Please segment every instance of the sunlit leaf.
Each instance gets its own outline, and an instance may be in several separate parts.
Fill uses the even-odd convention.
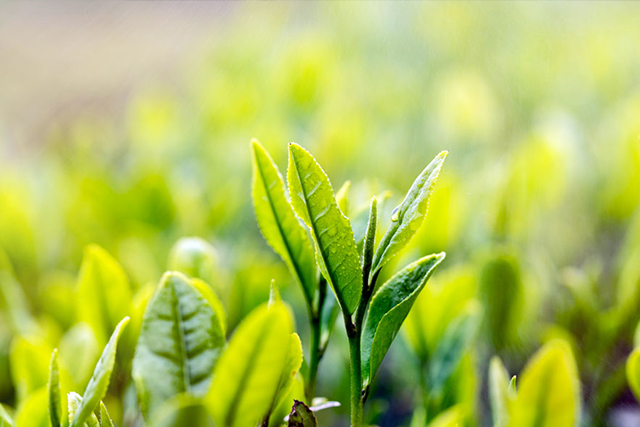
[[[359,302],[362,290],[362,276],[360,259],[349,220],[340,210],[335,199],[329,179],[312,155],[300,146],[292,143],[289,148],[288,180],[292,206],[310,229],[316,246],[316,259],[323,275],[334,291],[341,306],[352,314]]]
[[[100,421],[101,427],[114,427],[113,421],[112,420],[108,412],[106,407],[103,402],[100,402]]]
[[[129,317],[125,317],[116,327],[107,344],[97,364],[92,377],[82,397],[82,401],[77,408],[73,419],[70,419],[70,427],[78,427],[85,423],[90,418],[102,399],[106,394],[115,362],[116,352],[118,341],[123,330],[129,321]]]
[[[133,363],[133,374],[143,412],[147,418],[165,401],[181,393],[189,393],[195,396],[204,396],[209,387],[214,366],[225,340],[221,324],[212,307],[187,277],[180,273],[170,272],[163,276],[158,290],[148,305],[145,313]]]
[[[87,323],[77,323],[64,334],[60,341],[59,350],[60,363],[68,369],[75,385],[84,388],[91,377],[96,363],[100,356],[100,348],[93,330]]]
[[[256,217],[261,231],[265,239],[278,255],[284,260],[292,274],[301,285],[308,303],[312,303],[317,287],[316,271],[312,246],[307,232],[300,223],[288,201],[283,179],[273,161],[267,152],[255,139],[252,143],[253,151],[253,200]]]
[[[184,427],[188,426],[201,427],[216,427],[211,415],[201,399],[188,394],[180,394],[170,399],[158,409],[149,425],[155,427]]]
[[[58,359],[58,354],[57,349],[52,352],[49,371],[48,391],[49,397],[49,415],[52,427],[60,427],[62,423],[62,408],[61,401],[60,378]]]
[[[445,259],[445,253],[427,256],[407,266],[382,285],[372,299],[362,336],[362,370],[365,383],[370,383],[417,297],[436,267]]]
[[[43,387],[28,396],[19,406],[15,415],[15,427],[49,427],[50,423],[48,409],[48,393],[46,387]]]
[[[27,338],[19,336],[14,339],[10,351],[10,363],[12,379],[17,391],[18,401],[22,401],[35,391],[47,385],[49,375],[48,368],[52,349],[48,344],[41,339],[32,336]]]
[[[427,211],[429,199],[444,161],[449,152],[443,151],[429,164],[415,180],[402,202],[393,212],[390,225],[378,246],[373,258],[372,274],[376,274],[385,264],[402,250],[421,226]]]
[[[508,372],[499,357],[495,356],[491,359],[489,370],[489,394],[494,427],[505,427],[508,423],[508,407],[510,396],[509,386],[510,387]]]

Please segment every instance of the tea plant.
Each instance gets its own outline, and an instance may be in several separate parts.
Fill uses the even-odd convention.
[[[311,385],[307,390],[307,398],[311,397],[315,386],[318,366],[333,326],[322,322],[327,283],[334,292],[343,316],[350,352],[350,401],[351,427],[363,426],[364,407],[372,381],[383,359],[417,297],[436,267],[443,261],[444,253],[425,257],[405,267],[382,285],[378,286],[377,279],[384,265],[403,249],[420,227],[426,214],[429,198],[448,152],[440,153],[416,179],[401,204],[394,209],[388,229],[376,247],[377,219],[377,201],[375,197],[371,201],[367,228],[364,236],[355,236],[350,221],[341,210],[327,175],[310,153],[297,144],[289,144],[287,179],[290,201],[288,201],[283,179],[274,163],[258,142],[254,141],[254,203],[259,224],[266,240],[283,259],[301,286],[307,302],[312,334],[310,371],[308,380]],[[316,265],[323,278],[314,280]],[[357,241],[362,241],[362,254],[357,249]]]

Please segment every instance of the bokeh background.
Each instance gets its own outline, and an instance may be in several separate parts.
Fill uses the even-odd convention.
[[[451,404],[466,404],[470,425],[488,425],[485,378],[488,356],[499,353],[513,374],[546,339],[560,336],[572,342],[581,372],[585,425],[640,425],[640,413],[625,384],[623,361],[633,345],[633,334],[640,315],[640,140],[640,4],[604,2],[485,3],[481,2],[182,3],[0,2],[0,248],[5,251],[32,315],[49,328],[53,343],[74,323],[74,285],[85,245],[96,242],[123,263],[134,292],[160,279],[172,247],[181,236],[201,236],[217,249],[216,282],[223,293],[232,326],[268,296],[270,278],[275,278],[295,310],[304,343],[306,318],[302,298],[284,265],[260,237],[250,198],[251,162],[249,139],[258,138],[285,171],[287,143],[294,140],[310,150],[326,170],[336,189],[351,179],[351,212],[355,215],[372,195],[390,189],[388,212],[400,200],[417,174],[441,149],[450,151],[423,227],[397,265],[434,251],[449,253],[432,286],[433,296],[464,287],[455,297],[479,300],[484,306],[486,328],[465,359]],[[421,394],[415,379],[421,369],[410,330],[387,357],[369,405],[371,421],[383,426],[408,425]],[[338,333],[321,368],[320,395],[347,402],[346,348]],[[0,402],[16,403],[8,358],[14,333],[0,310]],[[346,407],[322,416],[326,425],[341,425]],[[459,307],[440,315],[439,322],[447,323]]]

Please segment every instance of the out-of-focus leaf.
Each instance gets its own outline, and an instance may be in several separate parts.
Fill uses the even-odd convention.
[[[218,427],[243,427],[255,425],[267,415],[279,386],[283,370],[288,360],[291,349],[292,320],[288,309],[281,302],[270,305],[265,304],[252,311],[237,328],[228,346],[217,363],[211,388],[206,398],[207,405],[211,410]]]
[[[288,422],[287,427],[317,427],[317,420],[312,410],[302,402],[296,400],[292,408],[289,418]]]
[[[493,423],[494,427],[503,427],[507,425],[508,421],[508,406],[510,397],[510,386],[508,373],[501,360],[498,356],[494,356],[491,360],[489,370],[489,394],[492,413]]]
[[[52,353],[51,358],[49,372],[48,390],[49,398],[49,414],[51,425],[51,427],[60,427],[62,423],[62,408],[61,401],[60,378],[58,359],[58,352],[56,348]]]
[[[363,245],[363,273],[364,277],[368,277],[371,270],[375,246],[375,242],[377,226],[377,199],[373,196],[370,207],[368,223]],[[363,285],[368,286],[368,282]]]
[[[28,398],[21,403],[18,408],[15,415],[15,427],[49,427],[48,400],[48,393],[46,387],[42,387],[28,396]]]
[[[448,152],[443,151],[429,164],[415,180],[401,204],[392,212],[391,223],[374,254],[373,261],[372,274],[374,274],[403,249],[421,226],[427,211],[429,198]]]
[[[335,296],[331,293],[327,293],[323,307],[320,322],[321,320],[321,337],[320,344],[321,348],[325,348],[335,327],[336,320],[340,312],[340,308]]]
[[[16,337],[11,345],[10,358],[11,375],[17,391],[18,402],[20,402],[25,399],[32,393],[41,388],[46,386],[48,381],[48,367],[52,350],[50,346],[42,340],[36,337]]]
[[[408,265],[381,286],[372,299],[362,337],[362,373],[365,384],[370,384],[378,368],[411,308],[415,300],[435,269],[445,259],[445,253],[430,255]]]
[[[155,427],[184,427],[188,426],[207,427],[215,427],[214,420],[201,399],[196,398],[193,396],[185,393],[173,397],[160,407],[155,415],[149,425]]]
[[[76,301],[76,310],[79,321],[85,322],[92,327],[100,345],[104,346],[110,331],[114,330],[119,321],[131,313],[131,290],[128,280],[124,271],[117,261],[103,249],[96,245],[89,245],[85,250],[78,283]]]
[[[212,245],[203,239],[196,237],[187,237],[179,239],[170,251],[168,266],[170,270],[178,271],[192,278],[200,279],[211,286],[215,283],[215,277],[217,266],[217,255]]]
[[[447,381],[459,365],[463,355],[469,348],[473,340],[476,336],[481,322],[481,309],[478,303],[470,303],[468,309],[459,315],[448,327],[441,340],[438,344],[432,356],[429,364],[428,379],[429,391],[432,396],[438,397],[442,391]]]
[[[287,199],[284,181],[275,164],[267,152],[255,139],[252,143],[253,151],[253,200],[256,217],[261,231],[266,241],[284,261],[293,275],[301,285],[308,304],[312,304],[317,287],[316,278],[316,270],[312,246],[307,232],[300,223]]]
[[[106,394],[115,362],[116,352],[118,341],[123,330],[129,321],[129,317],[125,317],[116,327],[107,344],[95,368],[94,373],[87,386],[83,395],[82,400],[75,413],[75,416],[70,421],[70,427],[79,427],[89,419],[99,404],[102,399]]]
[[[522,374],[516,398],[509,407],[508,427],[572,427],[578,425],[581,405],[580,396],[580,387],[575,360],[568,344],[563,341],[557,340],[545,344],[529,361]]]
[[[347,180],[340,188],[336,193],[335,198],[337,203],[340,210],[345,216],[349,217],[349,210],[348,212],[349,206],[349,195],[351,187],[351,181]]]
[[[11,264],[8,257],[0,247],[0,312],[6,313],[10,328],[16,334],[29,335],[27,334],[37,333],[38,327],[31,314],[25,293],[20,284],[15,278]]]
[[[185,392],[201,398],[205,395],[209,387],[214,366],[225,340],[221,324],[212,307],[186,276],[175,271],[164,274],[159,288],[147,307],[144,317],[133,363],[133,376],[136,382],[140,404],[147,418],[168,399]]]
[[[59,347],[60,361],[63,367],[69,369],[71,377],[75,385],[81,387],[85,387],[93,372],[96,363],[100,356],[100,348],[92,328],[87,323],[77,323],[62,336]]]
[[[213,309],[214,314],[218,321],[220,326],[219,327],[221,331],[222,337],[226,336],[227,326],[227,315],[224,306],[218,297],[214,290],[213,290],[203,281],[197,278],[191,280],[191,284],[197,289]]]
[[[299,337],[296,333],[292,333],[290,341],[290,349],[284,366],[281,375],[271,408],[270,407],[270,412],[281,404],[291,389],[292,388],[294,379],[302,364],[303,356],[301,342]]]
[[[7,412],[2,404],[0,404],[0,427],[15,427],[14,421],[11,417]]]
[[[341,306],[350,313],[354,312],[359,302],[362,290],[362,281],[361,264],[349,219],[342,214],[334,197],[330,182],[326,174],[311,154],[298,145],[291,143],[289,149],[288,180],[292,206],[309,228],[316,245],[316,258],[322,274],[333,289]]]
[[[457,405],[452,407],[440,414],[430,423],[429,422],[429,427],[458,427],[464,424],[464,416],[461,405]]]
[[[103,402],[100,402],[100,423],[101,427],[114,427],[113,421],[112,420],[108,412],[106,407]]]
[[[636,348],[631,354],[628,359],[626,365],[626,371],[627,379],[629,386],[637,400],[640,401],[640,348]]]

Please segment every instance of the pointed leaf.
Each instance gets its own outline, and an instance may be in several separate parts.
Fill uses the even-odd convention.
[[[266,241],[285,262],[292,274],[301,285],[307,302],[312,303],[316,290],[316,271],[312,246],[307,232],[300,223],[287,199],[284,181],[272,159],[266,151],[255,139],[252,143],[253,151],[253,200],[255,212],[260,229]]]
[[[368,223],[363,246],[363,276],[368,278],[371,270],[375,246],[375,241],[377,226],[377,200],[374,196],[371,202]]]
[[[402,202],[393,212],[390,225],[382,239],[374,255],[373,262],[372,275],[384,266],[387,262],[401,251],[408,243],[421,226],[427,211],[429,199],[438,177],[443,163],[448,153],[444,150],[429,164],[415,180]]]
[[[87,422],[103,398],[106,394],[115,362],[116,351],[119,338],[123,330],[129,322],[129,318],[125,317],[116,327],[107,344],[97,364],[93,375],[86,388],[81,402],[73,418],[70,422],[70,427],[78,427]]]
[[[238,327],[216,366],[211,388],[206,398],[207,405],[210,409],[219,427],[241,427],[254,426],[267,415],[280,382],[282,373],[291,351],[291,337],[293,325],[290,313],[283,303],[276,303],[270,306],[263,304],[250,313]]]
[[[360,257],[358,253],[349,219],[341,212],[334,197],[330,181],[325,173],[309,152],[293,142],[289,147],[288,180],[292,206],[296,212],[310,229],[316,246],[316,259],[323,275],[334,291],[342,308],[352,314],[358,305],[362,290],[362,277]]]
[[[100,421],[101,427],[114,427],[113,421],[112,420],[108,412],[106,407],[103,402],[100,402]]]
[[[290,340],[290,350],[281,374],[277,390],[275,394],[272,409],[277,408],[284,400],[291,389],[296,375],[301,367],[303,359],[302,345],[299,337],[296,333],[292,333]]]
[[[296,400],[294,402],[287,426],[288,427],[317,427],[317,420],[312,410],[302,402]]]
[[[580,410],[580,387],[576,364],[569,345],[565,341],[555,340],[544,345],[532,358],[523,371],[516,399],[510,406],[509,415],[509,427],[572,427],[578,425]]]
[[[143,414],[148,418],[165,401],[179,394],[186,392],[199,397],[204,396],[209,388],[212,372],[225,341],[221,325],[212,307],[188,278],[179,272],[167,272],[162,279],[158,289],[146,308],[133,362],[133,373]]]
[[[85,251],[78,281],[76,304],[76,309],[79,321],[85,322],[92,327],[100,345],[104,346],[110,331],[114,330],[119,321],[131,313],[131,289],[126,274],[116,260],[103,249],[96,245],[89,245]]]
[[[70,392],[68,395],[68,415],[70,422],[76,415],[76,414],[82,403],[82,397],[78,394],[74,392]],[[99,422],[94,412],[91,413],[91,414],[83,425],[87,427],[99,427]]]
[[[61,417],[62,408],[61,404],[60,377],[58,361],[58,352],[56,348],[52,353],[51,358],[49,372],[48,390],[49,396],[49,414],[52,427],[60,427],[62,423],[62,415]]]
[[[362,373],[365,384],[370,383],[378,368],[420,292],[437,266],[445,259],[445,253],[427,256],[407,266],[382,285],[372,299],[362,336]]]
[[[508,373],[499,357],[495,356],[491,359],[489,371],[489,393],[494,427],[505,427],[508,423],[509,385],[510,387]]]

